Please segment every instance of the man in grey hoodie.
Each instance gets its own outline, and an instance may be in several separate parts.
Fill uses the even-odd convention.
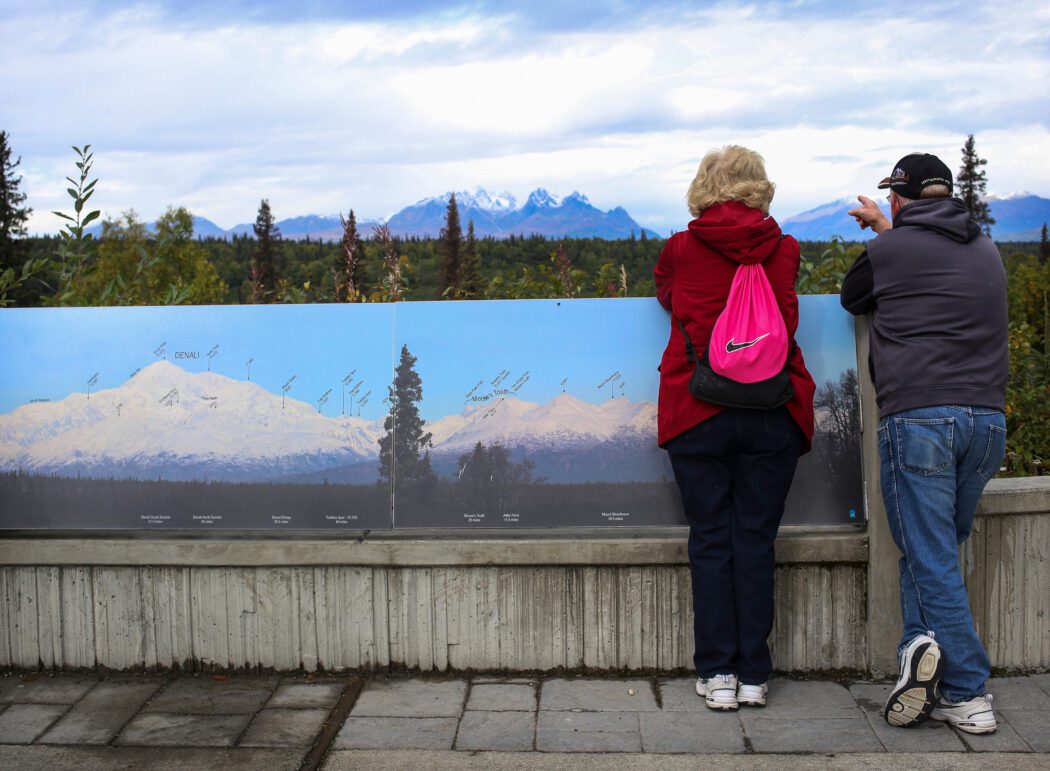
[[[900,551],[900,588],[903,632],[900,644],[900,675],[883,714],[889,724],[907,728],[931,717],[972,733],[994,732],[997,723],[985,688],[991,663],[975,629],[958,560],[958,546],[970,535],[977,504],[986,483],[998,470],[1005,451],[1005,393],[1007,377],[1007,315],[1005,270],[996,246],[973,221],[963,203],[952,196],[952,174],[934,155],[915,153],[902,158],[878,187],[889,191],[892,222],[869,197],[857,196],[862,205],[850,211],[862,228],[871,227],[877,234],[843,279],[842,307],[854,314],[872,313],[869,363],[880,413],[879,440],[882,491],[892,535]]]

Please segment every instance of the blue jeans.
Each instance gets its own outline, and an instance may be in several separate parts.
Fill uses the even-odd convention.
[[[735,674],[743,684],[758,685],[766,682],[773,668],[767,641],[774,622],[774,543],[802,444],[802,433],[784,407],[771,410],[727,409],[665,443],[690,527],[688,550],[690,560],[694,617],[694,663],[698,676],[707,678],[717,674]]]
[[[944,652],[946,664],[940,688],[943,697],[953,702],[961,702],[983,694],[991,663],[974,627],[960,568],[958,546],[970,535],[978,502],[987,481],[997,473],[1005,452],[1005,416],[993,409],[959,406],[939,406],[907,410],[882,418],[878,432],[881,464],[881,487],[893,539],[903,555],[900,561],[900,594],[903,629],[901,649],[918,634],[932,633]]]

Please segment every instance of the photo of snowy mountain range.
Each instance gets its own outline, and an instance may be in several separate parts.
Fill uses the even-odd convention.
[[[92,394],[75,393],[59,401],[31,403],[0,416],[0,471],[70,477],[156,479],[179,481],[261,482],[302,479],[319,475],[330,480],[342,471],[344,479],[375,482],[383,419],[369,420],[354,416],[324,416],[312,405],[271,393],[253,382],[238,381],[216,373],[190,373],[167,361],[159,361],[141,370],[121,386]],[[657,410],[655,403],[615,399],[596,406],[565,393],[542,405],[514,398],[501,399],[497,413],[487,404],[468,406],[460,413],[426,424],[433,437],[432,454],[440,457],[472,449],[476,444],[505,446],[530,451],[591,447],[622,438],[652,440]],[[610,472],[599,470],[578,481],[599,481]],[[159,403],[154,394],[172,392],[171,398]]]
[[[682,524],[668,461],[656,444],[656,365],[667,333],[665,313],[652,300],[582,300],[407,303],[379,308],[353,305],[234,308],[127,308],[0,311],[3,357],[13,365],[0,374],[0,528],[367,529],[397,527],[518,527]],[[851,323],[836,305],[805,297],[799,340],[815,373],[833,384],[855,365]],[[813,452],[809,477],[800,469],[799,501],[788,513],[794,521],[848,521],[843,512],[860,510],[859,466],[855,491],[832,489],[827,453]],[[265,339],[268,355],[251,356],[244,344]],[[325,341],[316,329],[353,331]],[[47,381],[46,396],[25,397]],[[80,356],[92,366],[69,365]],[[815,514],[814,500],[829,502]]]

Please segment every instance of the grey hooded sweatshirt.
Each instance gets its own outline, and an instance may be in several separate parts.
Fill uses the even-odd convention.
[[[842,284],[841,303],[851,314],[873,313],[869,362],[881,417],[920,407],[947,405],[975,406],[1003,410],[1008,373],[1006,276],[997,247],[973,221],[963,203],[957,197],[918,200],[905,206],[894,219],[892,228],[874,238],[848,272]]]

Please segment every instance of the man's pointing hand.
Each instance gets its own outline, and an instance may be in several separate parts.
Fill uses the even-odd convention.
[[[875,201],[863,195],[856,196],[861,203],[859,207],[849,210],[848,214],[856,219],[862,230],[870,226],[876,234],[892,228],[892,223],[883,213]]]

